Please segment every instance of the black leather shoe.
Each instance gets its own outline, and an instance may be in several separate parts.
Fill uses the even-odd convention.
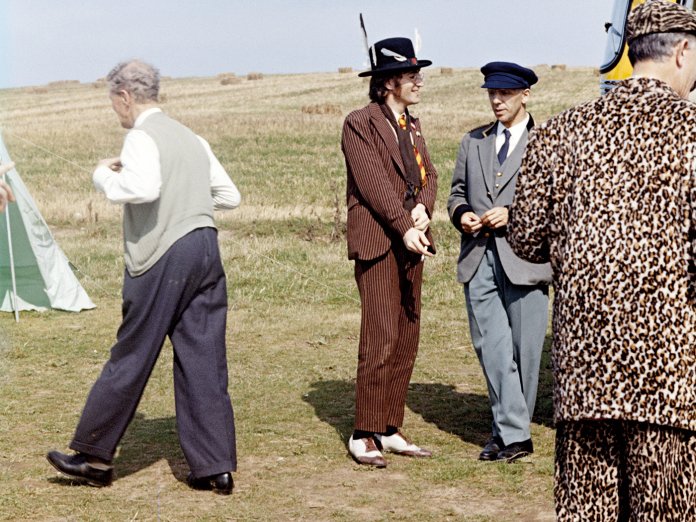
[[[503,460],[509,463],[534,452],[531,438],[524,441],[509,444],[499,451],[496,460],[502,461]]]
[[[230,472],[223,473],[206,477],[196,478],[191,474],[188,474],[187,483],[192,489],[201,490],[212,490],[216,493],[226,495],[228,495],[232,493],[234,486],[232,475]]]
[[[501,446],[503,446],[502,442],[496,437],[492,436],[487,442],[483,449],[479,455],[479,460],[484,461],[495,461],[500,451]]]
[[[78,453],[71,455],[64,454],[57,451],[52,451],[47,454],[47,459],[57,470],[71,478],[81,480],[92,486],[101,487],[108,486],[112,483],[113,477],[113,468],[103,469],[99,469],[91,465],[87,462],[88,456],[82,453]]]

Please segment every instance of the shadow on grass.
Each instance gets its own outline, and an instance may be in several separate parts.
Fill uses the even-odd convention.
[[[319,419],[333,427],[346,445],[353,431],[354,413],[354,390],[355,384],[354,380],[329,380],[312,382],[309,392],[303,395],[303,400],[313,406],[316,414]]]
[[[119,445],[119,452],[114,461],[115,479],[117,481],[146,468],[161,460],[166,460],[173,475],[179,482],[185,482],[189,469],[180,447],[176,429],[176,420],[174,416],[152,419],[147,419],[140,412],[136,414]],[[54,477],[48,481],[66,486],[77,486],[84,485],[81,481],[63,477]]]
[[[539,383],[535,410],[533,418],[533,422],[551,428],[555,428],[553,417],[553,376],[551,358],[552,335],[547,335],[545,339],[542,355],[540,367]]]
[[[442,430],[460,437],[464,441],[483,446],[490,436],[492,419],[488,397],[482,394],[458,392],[453,385],[438,383],[410,383],[406,405],[414,412],[422,416],[425,421],[433,424]],[[345,444],[353,431],[354,409],[354,380],[327,380],[313,382],[308,393],[304,395],[304,400],[314,407],[317,418],[334,427]],[[551,336],[546,336],[541,363],[536,407],[533,421],[541,425],[553,428],[553,415],[552,392],[553,382],[550,357]]]
[[[176,420],[174,416],[159,418],[146,418],[138,412],[127,430],[119,446],[120,450],[114,464],[117,479],[125,477],[146,468],[163,459],[167,461],[172,473],[178,481],[185,482],[189,469],[180,447],[176,427]]]

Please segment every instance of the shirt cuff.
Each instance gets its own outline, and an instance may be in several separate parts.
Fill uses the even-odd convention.
[[[93,173],[93,183],[96,189],[102,192],[105,192],[105,184],[111,175],[115,174],[111,169],[105,166],[98,166]]]

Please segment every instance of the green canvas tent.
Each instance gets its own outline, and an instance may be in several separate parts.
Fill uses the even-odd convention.
[[[45,310],[51,308],[75,312],[95,307],[73,273],[69,261],[56,242],[29,192],[15,168],[6,174],[6,182],[11,186],[17,202],[9,204],[4,213],[0,214],[0,310],[17,314],[19,310]],[[7,162],[11,159],[0,134],[0,156],[3,162]]]

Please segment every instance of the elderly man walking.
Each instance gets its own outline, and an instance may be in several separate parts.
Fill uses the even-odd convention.
[[[67,455],[53,450],[46,457],[62,473],[95,486],[108,486],[113,480],[112,460],[118,444],[134,414],[166,336],[170,338],[174,351],[174,385],[178,434],[183,452],[191,470],[188,482],[193,489],[211,489],[229,495],[234,487],[231,472],[236,469],[235,425],[229,396],[225,338],[227,307],[226,279],[220,257],[212,209],[234,208],[240,204],[239,192],[212,152],[207,142],[157,108],[159,72],[149,65],[136,60],[117,65],[107,76],[112,106],[123,127],[129,130],[120,157],[102,160],[92,175],[95,185],[111,202],[124,204],[123,219],[126,270],[123,289],[123,319],[109,359],[89,395],[70,447],[78,453]]]
[[[696,14],[668,0],[654,0],[637,7],[628,20],[629,57],[634,67],[634,76],[618,84],[608,95],[560,114],[535,130],[530,139],[519,178],[507,239],[519,255],[536,262],[551,261],[555,291],[553,327],[554,397],[557,426],[555,480],[555,498],[558,521],[641,520],[696,521],[696,139],[696,106],[686,100],[696,81]]]

